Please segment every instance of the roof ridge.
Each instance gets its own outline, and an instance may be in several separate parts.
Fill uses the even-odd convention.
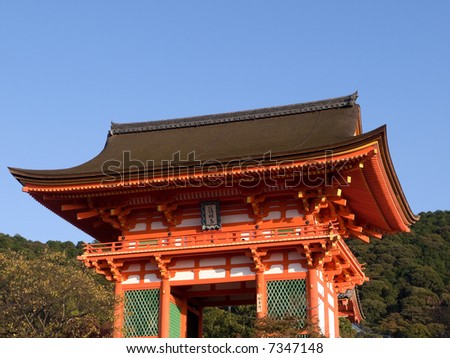
[[[198,116],[152,121],[128,123],[111,123],[111,128],[108,135],[114,135],[153,131],[165,130],[190,127],[194,127],[235,122],[254,120],[266,118],[283,116],[339,108],[350,107],[354,105],[358,96],[357,90],[351,95],[303,103],[261,108],[257,109]]]

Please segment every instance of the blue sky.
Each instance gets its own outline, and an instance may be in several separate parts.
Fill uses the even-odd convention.
[[[90,237],[41,206],[21,190],[21,185],[8,173],[7,166],[26,168],[47,169],[71,167],[91,159],[103,148],[110,122],[133,122],[216,113],[303,102],[347,95],[358,90],[364,131],[369,131],[387,123],[390,150],[403,189],[414,212],[450,209],[449,170],[449,148],[450,120],[447,107],[450,103],[450,2],[446,1],[220,1],[130,1],[98,0],[48,1],[0,0],[0,121],[1,125],[0,158],[0,232],[13,235],[17,233],[31,240],[91,241]]]

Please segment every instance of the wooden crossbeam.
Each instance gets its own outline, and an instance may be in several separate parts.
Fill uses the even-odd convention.
[[[255,292],[254,288],[241,288],[237,289],[218,289],[214,290],[196,291],[187,291],[183,292],[183,295],[190,298],[195,297],[211,297],[218,296],[231,295],[246,294],[250,294]]]
[[[77,213],[77,220],[81,220],[97,216],[99,216],[99,214],[97,210],[92,210],[90,211],[89,211]]]

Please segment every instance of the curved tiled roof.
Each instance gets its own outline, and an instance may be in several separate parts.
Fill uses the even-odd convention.
[[[359,131],[360,125],[359,105],[355,104],[357,96],[356,91],[353,95],[312,102],[253,110],[150,122],[121,124],[112,124],[104,149],[96,157],[85,163],[72,168],[53,170],[34,170],[9,168],[19,181],[30,179],[43,179],[50,180],[84,178],[105,174],[105,163],[119,162],[123,164],[126,171],[136,163],[143,163],[144,168],[149,162],[153,163],[153,169],[161,167],[169,160],[175,168],[177,155],[184,166],[189,155],[197,161],[223,161],[251,159],[270,152],[272,156],[290,152],[300,153],[311,148],[331,148],[335,144],[352,138]],[[129,156],[128,161],[123,159],[125,154]]]
[[[370,150],[374,154],[365,158],[365,164],[351,172],[351,185],[346,186],[344,193],[354,211],[358,213],[358,222],[383,232],[407,231],[409,226],[418,219],[411,211],[396,174],[389,152],[385,125],[362,135],[359,104],[355,104],[357,93],[348,96],[319,101],[253,110],[142,123],[112,124],[104,149],[95,157],[83,164],[72,168],[53,170],[34,170],[10,168],[12,174],[34,198],[61,216],[72,220],[70,215],[62,211],[58,201],[47,200],[49,192],[86,195],[94,192],[100,195],[108,193],[123,193],[127,187],[133,191],[137,186],[146,190],[151,180],[164,181],[177,180],[175,175],[189,175],[200,163],[205,175],[214,175],[215,166],[220,173],[220,164],[225,164],[224,168],[232,171],[236,162],[240,168],[245,168],[246,163],[257,162],[260,170],[269,170],[273,163],[295,162],[306,166],[319,160],[325,161],[333,169],[333,159],[326,156],[331,150],[334,157],[343,162]]]

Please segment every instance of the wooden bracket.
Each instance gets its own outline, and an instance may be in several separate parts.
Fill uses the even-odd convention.
[[[120,282],[123,281],[123,277],[119,269],[119,268],[123,266],[123,263],[117,263],[112,260],[114,259],[111,259],[107,260],[108,265],[111,272],[112,280],[116,282]]]
[[[267,253],[267,251],[259,251],[255,248],[251,248],[250,251],[251,252],[247,255],[250,256],[252,258],[255,265],[255,268],[256,272],[264,272],[266,268],[262,261],[262,257],[264,257]]]
[[[107,280],[110,281],[120,282],[123,281],[123,277],[119,270],[123,265],[123,263],[117,263],[110,259],[101,263],[100,264],[99,260],[85,260],[84,262],[87,267],[94,268],[97,274],[104,275]]]
[[[253,211],[252,215],[255,221],[255,223],[262,221],[262,220],[266,214],[266,209],[264,205],[263,204],[266,198],[266,196],[264,195],[260,196],[252,195],[251,195],[246,197],[246,202],[252,205],[252,211]]]
[[[309,267],[313,267],[313,262],[312,253],[310,249],[309,244],[301,244],[303,250],[299,252],[304,254],[306,258],[308,268]]]
[[[129,226],[127,222],[127,216],[131,213],[132,208],[128,206],[126,201],[118,201],[110,202],[96,203],[92,197],[88,197],[86,204],[91,211],[79,212],[77,215],[78,220],[98,216],[98,220],[93,222],[93,226],[97,227],[101,226],[102,222],[110,224],[112,227],[121,231],[129,230]],[[75,204],[73,205],[65,205],[63,206],[65,210],[74,210],[81,207],[81,205]]]
[[[158,204],[157,209],[158,211],[163,213],[165,218],[165,220],[168,226],[175,226],[179,223],[179,219],[176,217],[175,212],[176,208],[177,210],[177,204],[172,204],[164,203],[159,205]]]
[[[95,270],[97,274],[105,275],[105,278],[106,276],[108,280],[112,280],[110,279],[108,279],[108,275],[107,275],[106,271],[103,270],[100,266],[98,262],[98,260],[93,260],[91,261],[87,261],[86,264],[89,267],[94,267]]]
[[[167,267],[171,260],[170,258],[162,258],[161,255],[155,255],[154,258],[159,270],[161,278],[170,278],[170,273]]]
[[[131,208],[126,208],[119,207],[111,209],[107,208],[99,209],[99,214],[102,220],[107,223],[111,224],[112,227],[119,230],[128,230],[127,217],[131,211]]]

